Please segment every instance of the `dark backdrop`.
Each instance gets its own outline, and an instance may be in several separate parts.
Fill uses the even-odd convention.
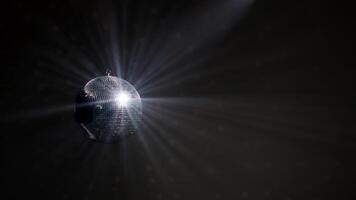
[[[43,198],[48,199],[354,199],[355,167],[354,156],[355,142],[351,94],[353,78],[346,62],[347,49],[346,22],[341,6],[324,1],[290,1],[274,0],[253,2],[239,19],[226,27],[214,23],[206,30],[199,30],[199,25],[191,16],[207,15],[204,22],[209,24],[214,14],[204,10],[204,6],[215,1],[75,1],[15,1],[1,5],[1,80],[0,84],[1,132],[1,199]],[[75,94],[86,82],[110,69],[114,75],[119,73],[110,59],[113,54],[119,55],[123,64],[121,76],[135,84],[146,75],[147,70],[153,72],[155,79],[163,81],[150,90],[141,91],[142,98],[152,99],[150,107],[154,112],[147,112],[148,128],[143,130],[144,143],[135,136],[116,144],[98,144],[85,138],[73,117]],[[137,61],[134,74],[128,60],[133,59],[134,43],[140,40],[145,62],[172,52],[172,63],[166,70]],[[222,28],[219,37],[205,40],[197,49],[193,44],[207,33]],[[181,38],[161,51],[159,46],[174,37]],[[178,76],[170,74],[181,66],[186,66]],[[119,43],[120,51],[108,46],[112,43]],[[173,58],[187,52],[187,56],[177,61]],[[109,34],[117,34],[118,41],[112,39]],[[119,28],[113,32],[112,24]]]

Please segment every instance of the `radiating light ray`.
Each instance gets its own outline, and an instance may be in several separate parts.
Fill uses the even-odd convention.
[[[167,160],[169,160],[174,163],[175,167],[179,167],[181,176],[187,176],[196,180],[196,176],[190,171],[188,166],[183,162],[182,157],[180,157],[172,146],[165,141],[167,141],[167,137],[165,137],[165,133],[164,127],[160,126],[159,125],[158,123],[150,118],[146,117],[144,122],[143,120],[144,125],[153,131],[149,131],[145,132],[153,141],[161,150],[160,152],[165,156]]]
[[[224,107],[226,111],[222,111],[212,104],[215,102],[211,99],[206,99],[206,103],[203,103],[202,99],[184,98],[163,98],[159,99],[145,99],[145,108],[148,113],[158,113],[163,114],[167,109],[173,116],[170,118],[177,120],[186,120],[193,122],[200,119],[202,124],[206,119],[223,122],[226,129],[234,128],[243,130],[247,128],[257,130],[257,134],[262,134],[266,131],[270,132],[269,137],[280,137],[294,139],[308,140],[328,143],[332,144],[338,141],[333,138],[327,138],[323,135],[315,134],[307,120],[302,116],[303,121],[295,121],[294,117],[299,116],[298,112],[306,112],[308,108],[303,108],[303,111],[297,111],[301,108],[291,106],[289,102],[284,105],[271,107],[271,103],[266,103],[260,102],[256,104],[256,101],[246,100],[231,101],[226,100]],[[193,107],[199,108],[199,116],[191,117],[185,114],[192,112]],[[241,112],[229,112],[229,110],[237,110],[236,106],[241,107]],[[162,109],[168,105],[174,106],[174,111],[168,108]],[[309,107],[310,111],[307,112],[315,111],[315,107]],[[330,130],[325,129],[316,131],[330,132]],[[152,104],[147,103],[150,100]],[[157,106],[161,104],[161,108]],[[240,132],[244,133],[245,131]]]
[[[181,83],[188,82],[194,80],[198,78],[203,78],[216,72],[213,70],[205,70],[199,73],[188,73],[188,75],[184,75],[184,71],[176,71],[176,73],[170,73],[165,76],[167,78],[161,78],[146,85],[141,87],[142,88],[138,88],[142,94],[144,94],[169,88],[173,86],[179,85]]]
[[[121,34],[119,34],[121,29],[122,28],[117,25],[118,24],[117,20],[118,14],[113,10],[113,6],[111,6],[108,10],[102,11],[107,13],[104,14],[108,16],[105,17],[106,24],[109,28],[110,29],[105,32],[108,32],[108,42],[104,45],[110,49],[106,51],[108,52],[105,54],[111,58],[107,59],[111,61],[108,62],[112,63],[107,67],[110,69],[114,69],[118,77],[124,78],[125,71],[122,52],[124,51],[124,47],[120,46],[122,39],[123,38],[120,38]]]
[[[236,146],[231,145],[244,144],[236,137],[231,134],[240,134],[237,127],[240,127],[241,133],[246,134],[258,134],[257,140],[268,141],[272,140],[284,141],[287,145],[291,139],[293,141],[324,143],[326,145],[336,145],[339,143],[338,139],[333,137],[329,138],[324,135],[315,135],[308,124],[302,123],[299,129],[293,125],[299,125],[300,121],[296,121],[283,111],[291,112],[292,117],[301,108],[287,101],[276,101],[264,102],[267,98],[262,98],[264,101],[258,99],[240,98],[225,100],[223,107],[229,109],[232,105],[234,112],[230,112],[230,116],[224,116],[224,112],[215,113],[215,118],[220,118],[219,122],[225,126],[224,130],[216,132],[214,145],[222,147],[226,151],[231,152],[236,151]],[[186,160],[190,165],[201,169],[196,174],[200,174],[205,169],[204,166],[209,166],[213,167],[213,165],[205,165],[208,160],[200,153],[195,152],[189,153],[189,148],[193,145],[189,142],[192,138],[188,138],[189,134],[183,134],[181,133],[189,132],[195,135],[195,131],[191,124],[203,124],[207,121],[212,124],[206,124],[207,128],[214,126],[213,120],[207,120],[199,110],[200,116],[194,116],[190,115],[189,109],[193,106],[207,109],[211,108],[217,111],[216,107],[211,107],[208,105],[214,105],[216,100],[209,98],[205,101],[200,98],[177,99],[173,98],[162,98],[161,101],[153,98],[149,100],[145,99],[145,111],[149,113],[149,119],[158,122],[164,126],[171,126],[170,120],[178,120],[180,125],[184,123],[184,126],[173,128],[171,132],[167,131],[168,134],[163,135],[165,138],[173,140],[181,138],[185,140],[177,141],[173,144],[166,142],[175,150],[174,152],[177,156],[182,154],[184,158],[190,158],[195,160]],[[229,166],[251,168],[248,159],[242,157],[241,161],[234,157],[221,159]],[[212,168],[212,172],[208,169],[206,173],[202,174],[204,178],[199,178],[200,181],[207,179],[212,180],[219,180],[219,169]],[[246,108],[239,113],[235,107]],[[190,121],[195,118],[202,121],[198,122]],[[214,130],[210,128],[209,135],[213,134]],[[224,142],[223,139],[231,141],[232,139],[236,142]],[[169,112],[162,111],[161,107],[166,108]],[[254,135],[248,135],[247,138],[254,138]],[[228,121],[230,117],[235,117],[235,119]],[[312,106],[308,108],[312,110],[316,108]],[[254,117],[248,117],[252,112]],[[348,142],[350,148],[352,142]],[[301,120],[305,116],[300,116]],[[189,167],[189,171],[194,170]],[[155,105],[153,108],[150,103]],[[166,106],[169,104],[174,107]],[[301,109],[305,110],[304,105]],[[202,136],[201,140],[206,139]],[[280,116],[274,119],[274,116]],[[290,147],[294,149],[299,147]]]
[[[204,123],[204,119],[193,116],[188,116],[184,113],[180,111],[176,111],[171,110],[168,108],[159,108],[152,106],[150,106],[146,104],[145,111],[148,115],[157,121],[161,121],[158,117],[163,115],[165,118],[164,122],[168,127],[173,128],[178,128],[181,130],[187,130],[187,132],[193,133],[187,136],[201,141],[208,140],[212,141],[217,139],[216,138],[201,134],[201,129],[197,128],[199,127],[194,127],[192,124],[197,122]],[[187,125],[183,127],[175,127],[180,123]],[[171,137],[173,138],[176,136],[172,135]]]
[[[57,66],[61,63],[60,68],[65,71],[64,75],[69,75],[76,74],[77,77],[87,76],[88,75],[92,76],[96,74],[99,74],[96,66],[93,62],[92,57],[87,55],[88,51],[85,51],[81,45],[77,45],[78,38],[74,38],[72,35],[65,31],[60,27],[57,24],[53,19],[49,18],[41,18],[42,23],[52,27],[55,37],[51,38],[51,41],[48,41],[51,46],[56,48],[49,48],[38,44],[34,45],[36,50],[34,54],[43,58],[46,62],[50,59],[51,64],[56,65],[47,68],[57,72],[58,74]],[[83,20],[85,22],[87,21]]]
[[[141,71],[136,71],[141,68],[143,64],[147,62],[147,58],[149,53],[155,52],[154,47],[155,44],[152,44],[153,41],[158,41],[151,38],[155,31],[153,24],[148,23],[144,25],[140,24],[142,26],[144,26],[144,29],[140,31],[144,34],[136,40],[134,44],[133,53],[130,58],[128,65],[129,66],[128,70],[128,80],[138,82],[134,79],[141,75]],[[143,11],[138,13],[143,13]],[[150,51],[147,50],[150,49]]]
[[[52,52],[46,51],[48,52],[43,52],[44,57],[52,64],[61,66],[62,67],[57,69],[57,68],[54,67],[48,68],[52,70],[52,72],[61,74],[64,76],[68,77],[68,79],[75,80],[79,80],[77,81],[84,80],[89,80],[92,75],[94,75],[95,74],[89,75],[91,74],[86,73],[82,70],[79,70],[69,59],[61,57],[62,56],[57,55]],[[61,69],[63,70],[59,70],[59,69]]]
[[[202,124],[203,121],[204,123],[205,118],[199,117],[194,116],[196,115],[188,115],[184,112],[179,111],[170,109],[166,107],[167,105],[159,107],[146,104],[146,109],[145,111],[147,115],[147,117],[151,118],[156,121],[161,121],[164,119],[165,124],[167,128],[177,129],[178,128],[181,130],[187,130],[188,132],[192,132],[192,134],[188,135],[194,137],[198,138],[199,136],[199,140],[204,140],[198,132],[199,132],[200,128],[195,125],[193,125],[193,123],[198,124]],[[177,127],[178,123],[177,122],[178,120],[181,124],[185,124],[187,126],[181,127]],[[171,137],[173,138],[176,136],[172,135]],[[159,118],[164,115],[164,118]],[[192,112],[187,112],[187,113],[191,113]]]
[[[76,60],[65,59],[59,55],[49,51],[42,51],[43,55],[50,61],[60,66],[63,66],[60,71],[53,68],[53,77],[56,73],[60,73],[67,77],[72,81],[77,79],[77,82],[82,82],[82,80],[88,80],[99,73],[96,66],[92,64],[80,50],[69,43],[70,39],[65,37],[65,33],[61,32],[62,36],[57,37],[56,41],[62,49],[68,49],[73,56]],[[146,56],[146,59],[150,57],[150,61],[154,66],[148,64],[148,72],[147,70],[141,75],[144,84],[150,82],[150,80],[155,78],[158,74],[152,74],[157,67],[166,70],[171,68],[185,58],[189,53],[186,52],[184,48],[178,48],[179,44],[172,35],[165,35],[166,43],[162,43],[162,37],[156,37],[152,46],[152,47],[156,46],[156,56]],[[115,12],[116,11],[110,10],[107,15],[106,19],[109,20],[106,24],[110,26],[109,33],[110,37],[109,38],[110,43],[107,44],[100,41],[103,37],[103,30],[108,27],[97,27],[99,37],[99,41],[88,35],[92,45],[98,50],[100,56],[102,51],[107,56],[111,56],[112,64],[118,67],[117,72],[120,74],[125,73],[121,67],[124,64],[119,62],[125,62],[126,58],[123,54],[123,48],[125,48],[126,42],[126,14],[122,17],[123,22],[121,27],[124,32],[120,34],[122,37],[120,41],[116,37],[118,34],[114,24],[116,24],[115,19],[116,19]],[[183,74],[190,66],[183,69],[173,71],[165,77],[156,80],[149,84],[144,85],[148,88],[147,91],[151,91],[160,85],[165,85],[164,83],[173,77]],[[49,108],[39,109],[36,111],[30,111],[26,114],[23,114],[27,117],[34,116],[40,116],[52,114],[66,110],[70,107],[63,108],[60,106],[57,108]],[[188,17],[174,30],[186,30],[193,31],[189,28],[186,28],[185,26],[191,26],[196,23],[191,23],[187,22]],[[197,40],[196,36],[191,36],[189,40],[198,42],[193,46],[199,46],[205,43],[203,39]],[[147,46],[143,46],[138,52],[138,60],[141,60],[140,56],[145,55],[145,50],[141,49],[151,49]],[[171,51],[166,51],[170,45],[178,45],[175,52],[173,52],[165,56],[163,56]],[[205,10],[215,10],[216,13],[219,13],[217,7],[209,5],[211,6],[205,6]],[[75,82],[72,84],[63,79],[63,84],[68,84],[75,87]],[[155,32],[148,24],[147,28],[152,31],[149,36],[153,35]],[[231,18],[230,20],[234,21],[233,17],[228,17],[224,16],[223,19]],[[126,11],[127,6],[126,3],[122,8]],[[201,16],[197,16],[197,21],[201,20]],[[106,47],[112,47],[108,52]],[[208,34],[213,35],[217,33],[212,32]],[[223,6],[219,9],[224,9],[227,7]],[[123,46],[117,46],[120,42]],[[187,33],[183,33],[184,37],[185,37]],[[157,49],[162,46],[164,48]],[[136,60],[136,58],[132,58],[132,60]],[[166,87],[170,87],[168,83]],[[182,80],[186,79],[183,76]],[[183,52],[181,53],[177,54],[177,52]],[[146,41],[152,41],[148,39]],[[100,43],[102,45],[96,45]],[[219,17],[214,16],[218,19]],[[207,36],[208,38],[212,36]],[[103,59],[101,55],[101,60]]]
[[[157,154],[153,150],[154,146],[153,148],[152,142],[154,143],[155,140],[148,136],[146,133],[150,133],[148,134],[151,135],[152,130],[151,128],[147,126],[145,122],[144,121],[141,125],[141,132],[140,132],[137,134],[140,142],[142,144],[146,154],[147,154],[150,161],[150,164],[152,164],[152,170],[159,179],[160,177],[160,181],[164,183],[165,179],[161,178],[167,176],[166,172],[163,168],[162,164],[158,158]],[[156,148],[158,147],[156,146],[155,146]]]
[[[11,121],[18,120],[23,119],[21,120],[32,118],[44,117],[46,116],[57,115],[64,112],[71,112],[75,111],[75,106],[76,106],[73,102],[73,104],[60,105],[56,105],[44,107],[40,107],[35,109],[19,111],[14,115],[8,116],[2,120],[7,121]],[[109,103],[114,102],[117,100],[114,98],[111,99],[98,101],[92,102],[83,103],[79,106],[96,106],[94,105]]]
[[[183,19],[183,26],[189,26],[189,28],[185,27],[183,28],[181,27],[177,30],[183,30],[188,32],[182,34],[187,37],[184,40],[192,42],[188,48],[199,48],[203,46],[213,38],[223,33],[238,20],[241,16],[243,12],[253,1],[236,2],[228,1],[224,1],[217,4],[205,5],[205,7],[199,9],[205,11],[200,11],[198,15],[194,16],[196,12],[191,13],[186,15],[186,19]],[[171,40],[166,43],[164,47],[160,52],[159,56],[152,58],[153,62],[150,62],[154,65],[148,67],[149,70],[142,74],[143,80],[138,80],[138,86],[144,85],[152,79],[156,79],[162,70],[169,68],[173,71],[180,67],[173,68],[168,66],[167,62],[171,62],[171,60],[175,60],[174,64],[182,60],[190,54],[190,50],[188,52],[186,46],[181,46],[181,44],[175,40]],[[205,16],[200,16],[206,12],[210,12],[214,13],[213,18],[215,20],[212,25],[211,20],[208,25],[196,22],[203,21]],[[205,30],[204,37],[195,35],[194,34],[202,30]],[[172,48],[169,48],[169,50],[165,50],[166,48],[174,46],[175,52],[171,53]],[[191,21],[192,17],[194,19],[192,23]],[[200,25],[196,28],[197,24]],[[193,34],[191,37],[190,34]],[[216,25],[214,26],[214,22]]]
[[[212,182],[218,178],[218,173],[211,163],[208,163],[206,159],[202,155],[195,152],[190,149],[192,138],[199,145],[203,144],[207,142],[207,138],[203,135],[199,133],[200,128],[192,125],[197,123],[201,125],[205,123],[205,119],[201,119],[194,116],[190,117],[190,116],[183,113],[177,114],[179,115],[174,115],[175,112],[169,109],[163,109],[166,111],[162,111],[161,109],[152,108],[152,110],[150,109],[146,110],[147,118],[152,122],[158,122],[163,123],[165,128],[163,128],[162,132],[157,132],[154,134],[158,134],[167,141],[167,145],[171,148],[175,155],[179,157],[184,162],[190,164],[187,170],[196,175],[200,174],[204,179],[208,179]],[[209,138],[209,143],[216,143],[216,139],[220,136],[216,135],[213,137]],[[179,124],[184,124],[184,126],[177,127],[174,123],[171,123],[171,121],[178,121]],[[185,140],[178,140],[184,136]],[[185,143],[189,143],[189,145],[185,145]],[[202,180],[201,176],[198,180]],[[159,116],[165,116],[163,118]],[[162,130],[162,125],[160,125],[160,126]]]
[[[148,68],[154,60],[156,58],[160,56],[160,53],[164,52],[162,48],[165,44],[165,43],[169,42],[169,37],[174,33],[170,32],[164,33],[168,26],[172,26],[172,24],[167,23],[168,19],[163,20],[155,23],[150,23],[145,26],[144,34],[142,38],[139,39],[139,44],[141,44],[139,53],[137,56],[133,55],[133,60],[135,60],[134,70],[129,74],[130,80],[134,80],[132,77],[137,77],[135,81],[136,85],[141,85],[144,80],[149,76],[146,74],[149,70]],[[139,73],[141,74],[138,77],[135,70],[138,65],[142,69]],[[169,13],[174,16],[175,13],[175,7],[169,9]],[[162,66],[154,66],[155,69]]]
[[[61,51],[66,52],[67,55],[63,58],[63,55],[58,55],[54,52],[51,52],[56,56],[52,58],[55,59],[64,59],[64,61],[68,61],[69,65],[67,65],[64,63],[61,67],[65,69],[70,71],[71,70],[76,71],[77,69],[80,73],[87,74],[90,76],[94,76],[100,73],[99,72],[99,71],[96,64],[94,62],[92,55],[88,55],[86,49],[83,49],[83,47],[74,45],[67,39],[63,38],[63,39],[57,41],[58,47],[56,48]],[[60,38],[62,37],[58,37],[56,38]],[[97,57],[97,55],[94,56]]]
[[[56,37],[54,38],[53,45],[57,47],[55,50],[47,49],[43,49],[39,48],[38,51],[41,56],[46,60],[52,61],[54,65],[60,64],[61,68],[59,69],[65,70],[65,74],[70,76],[70,75],[74,74],[78,77],[86,76],[86,78],[90,77],[98,73],[96,66],[93,62],[92,57],[90,57],[86,54],[84,49],[80,46],[74,45],[72,39],[64,32],[59,29],[56,33]],[[57,70],[57,68],[52,67],[48,69]]]

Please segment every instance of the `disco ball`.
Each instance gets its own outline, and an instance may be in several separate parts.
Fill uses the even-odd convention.
[[[75,118],[89,138],[101,142],[115,142],[126,136],[136,133],[138,130],[142,114],[142,103],[139,95],[133,85],[124,80],[114,76],[102,76],[90,80],[79,93],[76,100]]]

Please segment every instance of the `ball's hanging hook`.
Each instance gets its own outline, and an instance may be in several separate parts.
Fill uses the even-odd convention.
[[[111,76],[111,70],[109,69],[107,69],[105,74],[108,76]]]

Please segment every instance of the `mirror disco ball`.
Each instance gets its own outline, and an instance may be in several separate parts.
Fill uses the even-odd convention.
[[[137,132],[142,114],[142,103],[139,95],[133,85],[124,80],[114,76],[102,76],[90,80],[79,93],[76,100],[76,104],[75,117],[77,121],[84,130],[86,134],[90,139],[102,142],[112,142],[119,141],[124,136],[131,135]]]

